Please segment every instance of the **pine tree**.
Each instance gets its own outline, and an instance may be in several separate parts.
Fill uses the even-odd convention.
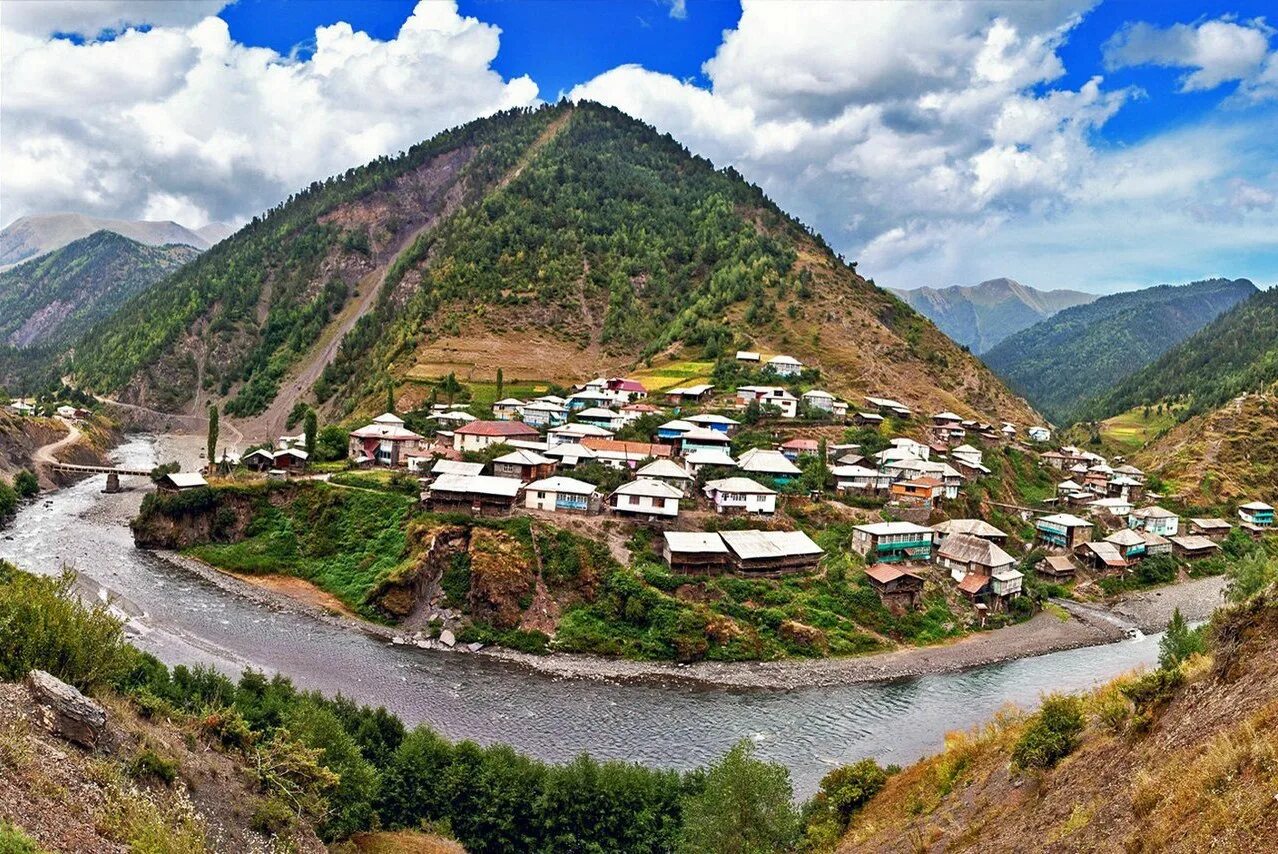
[[[215,460],[216,450],[219,434],[219,412],[218,407],[214,404],[210,404],[208,408],[208,433],[206,451],[208,463],[211,469]]]
[[[304,420],[305,449],[309,457],[316,453],[316,439],[318,431],[318,419],[314,409],[308,408]]]
[[[393,383],[387,386],[386,409],[386,413],[395,414],[395,388]]]
[[[496,395],[498,400],[504,398],[504,376],[502,367],[498,367],[496,374]]]

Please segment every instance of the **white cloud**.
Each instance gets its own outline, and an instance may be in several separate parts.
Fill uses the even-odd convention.
[[[41,38],[55,32],[94,37],[107,30],[122,30],[129,26],[149,25],[160,26],[184,26],[193,24],[229,5],[230,0],[107,0],[10,0],[3,4],[3,27],[11,31]]]
[[[1188,24],[1180,23],[1164,28],[1143,22],[1129,23],[1119,30],[1103,47],[1106,67],[1111,70],[1142,65],[1194,69],[1181,79],[1181,92],[1211,90],[1227,82],[1251,81],[1259,76],[1268,56],[1271,66],[1274,58],[1269,53],[1269,40],[1274,31],[1262,17],[1241,23],[1227,17]]]
[[[311,181],[402,149],[445,128],[500,109],[536,103],[537,87],[527,76],[507,81],[490,67],[500,45],[498,28],[460,15],[452,2],[420,2],[393,40],[379,41],[342,23],[316,29],[314,54],[303,60],[235,43],[222,19],[195,16],[221,4],[189,4],[176,9],[151,3],[80,4],[76,14],[21,15],[15,30],[6,4],[0,111],[4,127],[0,156],[6,166],[0,184],[0,202],[7,220],[28,212],[69,209],[123,216],[180,217],[185,224],[246,219]],[[81,44],[39,32],[39,27],[86,32],[144,20],[153,27]]]
[[[686,0],[659,0],[662,4],[668,7],[668,14],[670,18],[678,20],[683,20],[687,18],[687,11]]]

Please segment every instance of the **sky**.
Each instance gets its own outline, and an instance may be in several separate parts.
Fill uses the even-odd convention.
[[[494,111],[566,98],[601,100],[651,124],[722,166],[732,165],[883,286],[940,287],[1008,276],[1035,287],[1107,292],[1222,275],[1278,284],[1278,23],[1264,19],[1273,2],[1094,2],[1090,0],[931,2],[799,2],[688,0],[373,0],[60,0],[0,0],[0,219],[65,210],[115,217],[240,224],[300,187]]]

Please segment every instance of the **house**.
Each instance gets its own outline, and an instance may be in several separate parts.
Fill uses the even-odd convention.
[[[705,484],[704,491],[718,513],[744,512],[748,513],[771,514],[775,512],[777,491],[745,477],[738,476],[709,481]]]
[[[1093,514],[1108,514],[1119,518],[1127,516],[1132,512],[1132,504],[1124,498],[1103,498],[1092,501],[1087,504],[1088,511]]]
[[[658,459],[642,467],[636,471],[636,477],[649,479],[660,480],[678,488],[686,496],[694,478],[684,467],[669,459]]]
[[[783,387],[769,386],[742,386],[737,388],[737,400],[740,406],[747,406],[752,402],[756,402],[761,406],[776,408],[783,418],[793,418],[797,417],[798,399]]]
[[[677,518],[679,511],[679,501],[684,496],[680,489],[662,481],[650,479],[639,479],[622,485],[609,496],[608,503],[613,512],[646,517]]]
[[[1058,582],[1064,582],[1073,578],[1076,570],[1073,562],[1069,555],[1048,555],[1036,567],[1037,573]]]
[[[998,603],[1004,607],[1011,600],[1022,593],[1024,575],[1019,570],[1012,568],[995,572],[992,577],[992,593]]]
[[[783,484],[802,474],[800,470],[779,451],[760,448],[754,448],[746,451],[739,457],[737,466],[743,473],[770,477]]]
[[[291,447],[276,451],[272,454],[273,460],[272,468],[288,472],[296,472],[305,470],[307,463],[308,455],[306,451],[299,448]]]
[[[945,486],[943,481],[934,477],[922,476],[913,479],[895,482],[890,486],[890,494],[893,501],[905,506],[933,508],[943,498]]]
[[[627,419],[622,413],[604,407],[591,407],[579,411],[576,416],[577,422],[603,428],[614,432],[622,428],[625,424]]]
[[[8,405],[8,409],[16,415],[25,417],[34,416],[36,412],[36,408],[34,404],[28,401],[21,399],[11,401]]]
[[[548,400],[541,399],[530,402],[523,406],[519,418],[528,426],[538,428],[550,428],[564,424],[567,419],[567,412],[564,404]]]
[[[983,468],[983,452],[979,449],[969,444],[963,444],[949,450],[949,456],[950,460],[956,463],[962,463],[971,468],[988,470]]]
[[[581,440],[581,444],[593,451],[597,461],[618,469],[634,469],[642,462],[651,458],[670,458],[672,449],[666,445],[633,441],[621,441],[604,438],[586,437]]]
[[[906,561],[930,562],[936,537],[935,532],[928,528],[908,522],[898,521],[867,524],[853,527],[852,548],[866,557],[866,563],[888,563]]]
[[[884,417],[875,413],[859,412],[853,416],[852,420],[854,425],[864,427],[874,427],[876,428],[884,422]]]
[[[930,459],[931,451],[929,446],[907,437],[895,437],[889,440],[890,448],[902,452],[904,456],[898,458],[912,458],[924,460]]]
[[[433,462],[428,474],[433,478],[437,478],[442,475],[448,474],[466,476],[476,476],[482,474],[484,467],[484,463],[474,462],[467,462],[442,458]]]
[[[493,404],[492,409],[493,419],[498,420],[506,421],[513,420],[521,420],[526,403],[524,401],[512,397],[500,400]]]
[[[735,570],[748,574],[774,576],[809,571],[816,568],[824,551],[804,533],[798,531],[733,530],[720,532]]]
[[[245,455],[241,459],[242,465],[251,470],[260,472],[267,471],[274,467],[274,453],[270,450],[263,448],[259,448]]]
[[[626,415],[628,420],[634,420],[645,415],[655,414],[662,411],[659,407],[645,403],[629,403],[621,406],[621,412]]]
[[[1146,531],[1160,536],[1167,537],[1177,535],[1179,528],[1179,517],[1174,513],[1158,506],[1149,506],[1131,511],[1128,517],[1128,526],[1133,529]]]
[[[644,399],[649,395],[647,390],[638,380],[615,377],[605,380],[603,391],[614,403],[625,404],[635,401]]]
[[[526,482],[547,478],[553,475],[556,465],[556,461],[533,451],[519,449],[493,459],[493,475],[497,477],[513,478]]]
[[[523,483],[514,478],[476,475],[442,474],[431,483],[422,497],[430,510],[440,512],[463,512],[475,515],[502,515],[511,512]]]
[[[823,411],[829,413],[833,413],[834,404],[836,399],[834,395],[823,390],[813,389],[801,395],[800,400],[811,409]]]
[[[432,415],[428,418],[439,422],[447,427],[456,427],[477,420],[476,417],[467,412],[458,410],[447,410]]]
[[[656,433],[656,438],[660,441],[668,441],[673,442],[689,431],[697,428],[698,425],[688,420],[680,419],[675,419],[658,426]]]
[[[726,453],[731,445],[731,438],[725,433],[705,427],[693,427],[693,429],[684,432],[677,440],[681,456],[700,450],[718,450]]]
[[[832,404],[831,409],[831,413],[835,419],[842,421],[846,419],[849,407],[849,404],[845,401],[835,399]]]
[[[1093,526],[1091,522],[1070,514],[1055,514],[1039,518],[1035,523],[1037,541],[1048,546],[1072,551],[1079,544],[1090,541],[1092,537]]]
[[[727,434],[732,432],[735,427],[739,426],[740,422],[726,416],[710,413],[688,416],[685,421],[699,427],[703,427]]]
[[[1272,527],[1275,522],[1274,507],[1260,501],[1253,501],[1242,505],[1238,509],[1238,515],[1243,522],[1259,528]]]
[[[1030,440],[1041,443],[1045,443],[1051,440],[1051,432],[1049,428],[1042,426],[1032,426],[1027,429],[1027,434]]]
[[[569,443],[579,443],[586,438],[595,438],[610,439],[614,435],[613,431],[592,425],[579,423],[572,423],[550,428],[547,432],[547,448],[553,448],[556,444]]]
[[[884,604],[895,613],[899,613],[917,608],[921,604],[924,584],[923,577],[905,566],[886,564],[874,564],[865,569],[866,576]]]
[[[1188,534],[1202,536],[1220,543],[1232,530],[1232,524],[1226,520],[1218,518],[1189,518],[1188,523]]]
[[[943,445],[963,441],[966,435],[966,431],[962,424],[962,417],[952,412],[946,411],[932,416],[932,423],[929,427],[929,432],[933,439]]]
[[[157,491],[163,493],[173,493],[191,490],[208,486],[207,482],[203,476],[197,472],[179,472],[166,473],[157,483]]]
[[[358,462],[361,458],[367,458],[379,465],[397,467],[405,463],[406,451],[424,448],[425,441],[422,436],[406,428],[402,419],[392,413],[384,413],[376,418],[369,424],[350,433],[348,453],[350,458]]]
[[[563,476],[555,476],[529,482],[524,491],[526,509],[556,512],[569,512],[584,513],[597,511],[597,487],[593,484]]]
[[[961,582],[969,574],[989,576],[1015,569],[1016,560],[999,546],[988,540],[968,534],[956,533],[946,537],[936,549],[936,563],[948,571],[955,582]]]
[[[736,468],[737,462],[725,451],[698,450],[684,456],[683,462],[690,472],[695,476],[708,467],[719,467]]]
[[[1190,535],[1169,538],[1175,555],[1188,560],[1194,560],[1211,556],[1221,550],[1219,544],[1205,537]]]
[[[1129,528],[1123,528],[1110,535],[1106,536],[1102,541],[1114,545],[1119,551],[1125,560],[1130,563],[1145,558],[1147,551],[1147,543],[1139,531]]]
[[[77,417],[77,411],[75,407],[63,404],[57,407],[55,411],[56,415],[65,419],[73,419]]]
[[[896,400],[885,398],[867,396],[865,399],[873,409],[878,411],[880,415],[891,416],[902,418],[910,418],[913,412],[903,404]]]
[[[794,463],[802,455],[815,456],[819,451],[819,443],[817,439],[803,438],[792,438],[782,443],[779,447],[780,453]]]
[[[766,365],[769,368],[778,376],[786,377],[799,375],[803,369],[803,365],[800,361],[789,355],[776,355],[767,360]]]
[[[752,363],[758,363],[761,361],[761,357],[760,353],[752,351],[737,351],[735,358],[737,362]]]
[[[714,574],[728,568],[729,558],[727,547],[718,533],[712,532],[664,532],[663,539],[662,556],[673,572],[685,574]]]
[[[891,486],[893,479],[892,475],[859,465],[839,465],[831,468],[831,473],[835,481],[836,492],[874,492],[888,490]]]
[[[1115,570],[1126,570],[1128,562],[1117,545],[1103,541],[1090,541],[1081,543],[1074,549],[1074,553],[1087,565],[1100,572]]]
[[[1142,482],[1134,478],[1124,475],[1115,474],[1105,485],[1105,495],[1111,497],[1117,497],[1133,503],[1141,499],[1144,489]]]
[[[497,444],[503,444],[512,439],[520,439],[534,441],[540,438],[538,431],[526,423],[503,421],[476,420],[454,430],[454,449],[461,452],[472,451],[480,451]]]
[[[952,519],[933,525],[932,529],[938,534],[938,543],[944,543],[945,539],[952,535],[962,534],[981,538],[1000,546],[1006,543],[1008,535],[999,529],[981,519]]]
[[[1147,531],[1142,530],[1135,532],[1145,541],[1145,552],[1146,556],[1152,556],[1160,554],[1172,554],[1172,548],[1170,540],[1161,536]]]
[[[596,457],[595,452],[577,442],[563,442],[549,447],[544,452],[546,456],[557,460],[560,467],[574,467],[582,463],[593,461]]]
[[[677,404],[702,402],[710,397],[714,388],[711,384],[695,384],[692,385],[667,389],[664,393],[669,402]]]

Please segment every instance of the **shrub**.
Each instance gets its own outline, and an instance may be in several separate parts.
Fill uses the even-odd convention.
[[[134,757],[126,769],[128,776],[137,781],[157,781],[167,785],[172,785],[177,778],[178,762],[161,756],[150,748],[146,748]]]
[[[1205,652],[1205,643],[1202,628],[1191,629],[1178,608],[1176,608],[1171,621],[1159,645],[1159,654],[1158,665],[1160,669],[1172,669],[1192,655]]]
[[[38,480],[33,472],[27,470],[23,470],[18,472],[14,479],[13,488],[20,498],[29,498],[38,494],[40,488]]]
[[[0,854],[39,854],[39,849],[34,842],[22,830],[3,820],[0,820]]]
[[[292,827],[295,817],[289,806],[278,797],[272,796],[258,801],[250,821],[250,828],[256,832],[270,836],[275,836],[287,831]]]
[[[873,760],[867,758],[851,765],[842,766],[828,773],[821,781],[819,791],[804,808],[805,838],[806,847],[813,848],[827,847],[845,832],[853,816],[885,786],[890,775],[899,769],[895,767],[883,769]]]
[[[1039,712],[1031,718],[1025,730],[1013,748],[1012,757],[1014,767],[1021,769],[1044,769],[1053,767],[1076,748],[1084,723],[1082,702],[1076,697],[1055,695],[1047,698]]]
[[[799,828],[799,817],[791,802],[792,794],[788,771],[782,766],[755,759],[753,742],[744,739],[707,770],[703,790],[684,802],[684,824],[680,841],[680,850],[691,852],[763,852],[787,850],[795,843]]]
[[[1178,566],[1174,558],[1168,554],[1160,554],[1148,557],[1141,562],[1136,571],[1137,577],[1141,583],[1149,585],[1172,582],[1176,578]]]

